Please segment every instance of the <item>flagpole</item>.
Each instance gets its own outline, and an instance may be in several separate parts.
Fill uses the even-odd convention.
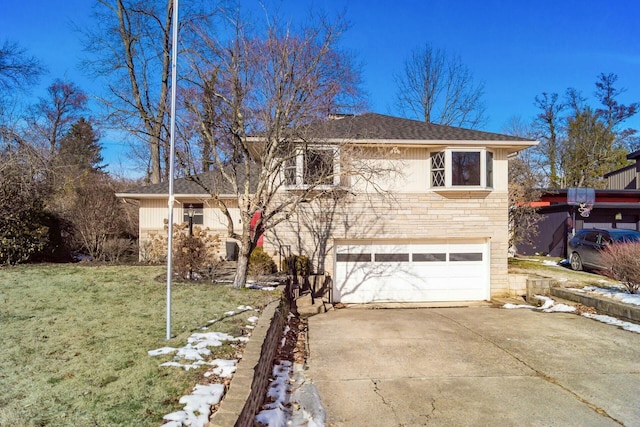
[[[177,74],[177,51],[178,29],[178,0],[173,0],[172,33],[171,81],[170,134],[169,179],[168,212],[168,229],[167,252],[167,271],[166,284],[167,288],[166,319],[166,340],[171,339],[171,288],[173,264],[173,211],[175,199],[174,196],[174,184],[175,142],[175,126],[176,104]]]

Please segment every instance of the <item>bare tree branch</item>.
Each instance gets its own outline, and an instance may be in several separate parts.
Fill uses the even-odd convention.
[[[437,124],[470,128],[474,129],[480,127],[486,122],[485,109],[482,99],[484,92],[483,84],[475,84],[471,73],[458,56],[447,56],[445,50],[437,49],[428,44],[421,48],[413,51],[410,58],[405,61],[402,73],[394,76],[397,87],[397,95],[396,106],[403,116]]]

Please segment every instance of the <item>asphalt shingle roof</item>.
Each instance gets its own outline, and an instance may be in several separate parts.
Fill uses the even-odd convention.
[[[500,134],[440,125],[374,113],[366,113],[361,115],[346,115],[310,125],[307,130],[309,134],[328,139],[359,140],[396,140],[419,141],[497,141],[534,142],[529,139]],[[197,175],[197,180],[189,177],[174,180],[174,194],[196,194],[200,195],[209,194],[206,187],[211,188],[218,194],[234,194],[233,190],[227,181],[222,178],[220,174],[213,171]],[[145,186],[131,189],[119,194],[124,195],[168,195],[168,182]],[[202,182],[205,186],[200,185],[198,181]]]
[[[345,116],[326,121],[319,125],[312,125],[326,138],[346,139],[399,140],[452,141],[533,141],[529,139],[494,133],[441,125],[374,113],[366,113],[361,115]]]
[[[209,191],[219,194],[232,194],[233,190],[228,182],[222,178],[221,174],[214,171],[210,171],[199,174],[194,177],[185,177],[174,180],[174,194],[182,194],[203,195],[210,194]],[[167,195],[169,191],[169,182],[163,182],[161,183],[148,185],[130,189],[118,194],[127,195],[138,195],[142,194],[149,195],[157,194],[160,195]]]

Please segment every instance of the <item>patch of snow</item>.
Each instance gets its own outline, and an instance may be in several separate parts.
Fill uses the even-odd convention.
[[[182,426],[203,427],[209,422],[210,410],[211,406],[220,402],[224,393],[224,384],[211,384],[207,385],[196,385],[192,394],[181,397],[179,403],[186,405],[183,410],[164,415],[163,420],[170,421],[161,427],[177,427]]]
[[[543,310],[545,310],[549,308],[554,305],[554,300],[548,297],[540,295],[534,295],[534,298],[543,301],[543,305],[539,307],[538,308],[538,309]]]
[[[251,284],[247,283],[245,286],[250,289],[266,291],[274,291],[279,283],[275,282],[270,282],[266,284]]]
[[[249,336],[236,337],[220,332],[206,332],[202,333],[193,333],[187,340],[187,344],[181,348],[165,347],[147,352],[151,356],[175,353],[173,360],[161,364],[160,366],[178,367],[186,370],[195,369],[205,366],[213,367],[204,373],[205,377],[217,376],[223,378],[231,378],[237,369],[237,360],[216,359],[209,361],[205,359],[212,354],[208,347],[217,347],[228,341],[237,342],[248,342]],[[192,394],[180,398],[179,402],[185,404],[184,409],[167,415],[162,418],[167,422],[161,427],[204,427],[208,422],[212,405],[219,403],[224,393],[224,384],[210,384],[208,385],[196,385]],[[261,311],[250,306],[242,305],[236,308],[240,312],[232,311],[225,313],[223,317],[233,315],[250,310]],[[251,316],[248,321],[255,324],[258,320],[258,316]],[[211,319],[208,324],[215,323],[221,319]],[[193,361],[193,363],[183,363],[186,361]],[[254,326],[249,324],[248,328]]]
[[[294,364],[290,399],[292,410],[292,414],[287,426],[290,427],[325,427],[326,413],[319,394],[318,390],[312,382],[307,380],[304,374],[304,365],[300,364]]]
[[[586,291],[625,303],[636,305],[640,305],[640,294],[631,294],[627,291],[619,288],[610,289],[612,288],[603,288],[592,286],[587,286],[583,288]]]
[[[525,304],[517,304],[507,303],[503,305],[503,308],[508,309],[518,309],[522,308],[533,309],[537,307],[531,305]]]
[[[167,354],[170,354],[177,351],[178,350],[177,348],[169,347],[164,347],[157,349],[153,350],[149,350],[148,353],[149,356],[155,356]]]
[[[535,295],[535,298],[543,302],[542,306],[538,307],[526,304],[515,304],[507,303],[503,305],[503,308],[508,309],[515,309],[524,308],[540,310],[544,312],[571,312],[575,311],[575,307],[569,305],[563,304],[556,304],[554,300],[548,297],[539,295]]]
[[[555,304],[551,307],[544,310],[542,311],[549,312],[573,312],[577,309],[575,307],[565,304],[559,303],[561,304]]]
[[[208,363],[215,367],[204,374],[205,377],[208,377],[212,375],[216,375],[222,378],[231,378],[236,371],[237,367],[237,360],[215,359],[211,362]]]
[[[285,427],[290,416],[289,403],[289,385],[292,368],[292,363],[289,361],[282,361],[274,366],[272,371],[274,379],[271,382],[267,391],[267,396],[274,401],[266,404],[262,410],[255,417],[256,421],[270,427]]]
[[[637,333],[640,333],[640,325],[629,322],[622,321],[616,318],[610,316],[593,314],[587,313],[583,313],[582,316],[592,319],[597,320],[604,323],[620,327],[625,330]]]

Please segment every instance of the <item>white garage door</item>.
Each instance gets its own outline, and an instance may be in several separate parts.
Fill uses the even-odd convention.
[[[489,299],[489,254],[487,241],[453,242],[448,241],[432,243],[405,243],[399,244],[383,242],[359,242],[336,245],[334,300],[346,303],[394,302],[469,301]]]

